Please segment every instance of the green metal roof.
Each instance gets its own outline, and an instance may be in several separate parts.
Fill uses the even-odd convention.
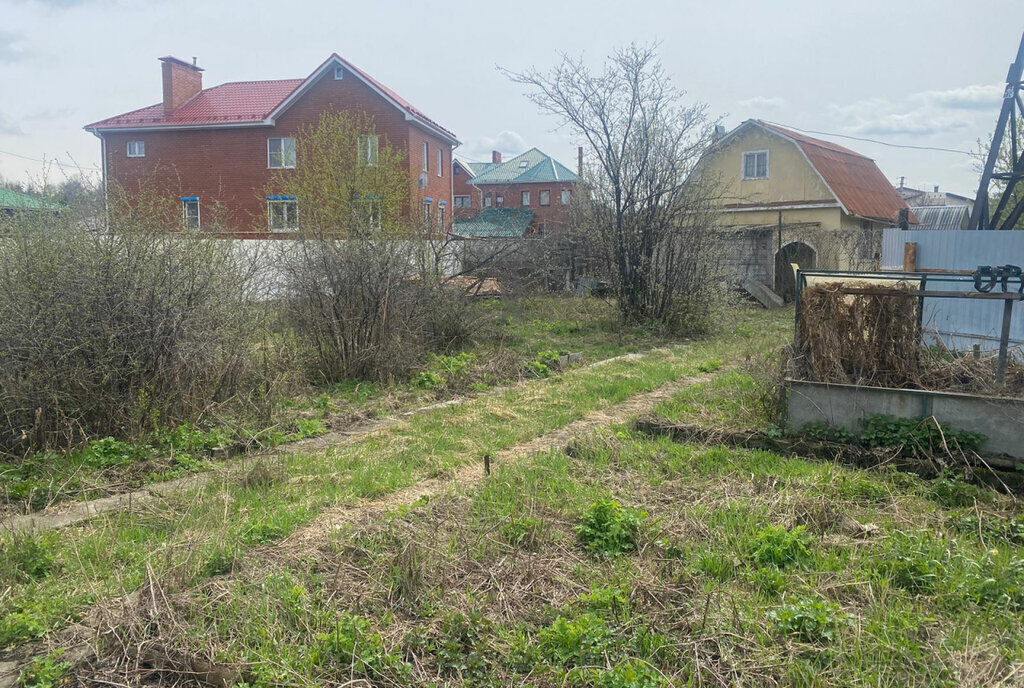
[[[481,211],[471,218],[455,221],[453,231],[457,236],[478,238],[518,238],[524,235],[534,216],[534,211],[516,208],[490,208]]]
[[[471,178],[479,175],[495,165],[495,163],[485,162],[470,162],[459,159],[458,162],[469,171]]]
[[[0,209],[33,210],[58,210],[60,205],[23,193],[4,188],[0,188]]]
[[[485,184],[501,184],[539,182],[577,181],[577,175],[560,163],[536,148],[531,149],[502,163],[469,163],[475,175],[469,182],[474,185]]]

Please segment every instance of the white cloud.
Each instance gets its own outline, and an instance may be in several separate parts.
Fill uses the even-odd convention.
[[[23,41],[22,35],[6,31],[0,31],[0,62],[15,62],[21,60],[26,53],[17,45]]]
[[[999,85],[981,85],[975,84],[963,87],[940,91],[927,91],[913,94],[907,99],[911,102],[927,106],[933,106],[941,108],[995,111],[1000,107],[1005,86]]]
[[[786,104],[785,98],[778,96],[756,96],[737,102],[737,105],[744,109],[761,112],[766,111],[774,111],[783,108]]]
[[[456,151],[456,156],[469,161],[491,161],[491,151],[498,150],[506,157],[524,152],[529,147],[523,137],[515,131],[506,130],[493,137],[484,136],[468,142],[459,147]]]
[[[969,88],[938,92],[934,91],[912,94],[902,103],[877,98],[867,99],[844,105],[832,104],[828,106],[830,117],[843,133],[854,135],[883,137],[894,136],[928,137],[954,133],[973,126],[977,117],[980,113],[981,105],[969,108],[962,105],[969,98],[978,96]],[[972,109],[979,112],[965,112]]]
[[[14,136],[21,135],[24,133],[18,124],[9,117],[0,112],[0,135],[9,135]]]

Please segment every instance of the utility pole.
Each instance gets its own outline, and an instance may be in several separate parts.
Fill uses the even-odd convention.
[[[1017,138],[1018,114],[1024,117],[1024,103],[1021,98],[1022,75],[1024,71],[1024,34],[1014,62],[1009,66],[1003,98],[1003,102],[983,170],[975,203],[972,210],[968,229],[1011,229],[1024,212],[1024,199],[1011,208],[1007,208],[1007,204],[1018,181],[1024,180],[1024,157],[1017,148]],[[1011,144],[1012,169],[1008,172],[996,173],[995,168],[1000,149],[1008,127]],[[995,211],[989,216],[989,186],[993,179],[1005,182],[1005,188]],[[1008,212],[1003,217],[1004,210]]]

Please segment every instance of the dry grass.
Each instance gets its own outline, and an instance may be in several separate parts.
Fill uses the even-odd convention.
[[[934,349],[924,350],[918,311],[918,299],[902,296],[910,287],[904,283],[885,288],[891,295],[852,295],[840,293],[848,285],[836,282],[809,286],[801,292],[797,333],[798,337],[797,355],[793,362],[798,374],[815,381],[882,387],[923,389],[1021,396],[1024,392],[1024,366],[1011,359],[1004,386],[995,384],[995,360],[992,354],[977,358],[948,350],[940,344]]]

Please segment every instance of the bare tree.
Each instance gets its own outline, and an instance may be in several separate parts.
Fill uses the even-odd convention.
[[[712,278],[716,184],[694,173],[700,160],[712,146],[714,125],[704,104],[683,105],[684,91],[675,88],[656,57],[654,46],[631,45],[614,51],[600,72],[592,72],[581,59],[563,55],[562,62],[547,74],[532,69],[521,74],[502,70],[514,81],[531,87],[528,97],[544,111],[555,115],[589,146],[591,163],[584,169],[584,208],[577,208],[577,229],[598,240],[623,320],[630,322],[656,321],[673,329],[693,328],[704,321],[714,289]]]

